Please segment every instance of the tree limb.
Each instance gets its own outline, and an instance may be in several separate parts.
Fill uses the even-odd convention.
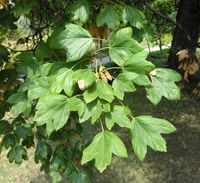
[[[151,7],[146,0],[143,0],[144,4],[148,10],[149,10],[155,14],[156,15],[170,22],[175,25],[177,25],[176,21],[175,21],[168,16],[163,14],[159,12],[158,12]]]

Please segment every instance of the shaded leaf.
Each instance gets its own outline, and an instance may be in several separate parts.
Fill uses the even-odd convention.
[[[98,27],[103,26],[105,24],[107,24],[110,29],[115,30],[119,27],[120,23],[120,18],[117,11],[111,6],[107,6],[103,9],[102,9],[98,16],[97,15],[96,23]]]
[[[142,49],[138,42],[132,38],[132,28],[128,27],[126,28],[120,29],[120,30],[113,34],[109,40],[109,54],[111,58],[114,62],[120,66],[124,65],[127,60],[132,56],[132,54],[136,53],[142,50]]]
[[[31,111],[32,103],[29,99],[28,101],[27,94],[24,92],[16,92],[18,93],[14,94],[8,98],[8,103],[12,104],[13,105],[11,109],[11,113],[15,115],[17,115],[21,113],[22,113],[26,116],[28,116]]]
[[[115,105],[112,111],[108,113],[105,114],[105,122],[108,129],[111,130],[111,129],[114,125],[115,123],[119,125],[121,127],[123,127],[130,128],[131,126],[129,118],[126,116],[130,114],[128,110],[128,114],[127,111],[126,107],[122,106]]]
[[[102,106],[99,100],[96,100],[96,101],[86,104],[84,112],[82,116],[81,115],[79,120],[81,123],[87,121],[91,116],[91,123],[93,124],[97,121],[100,116],[102,112],[103,111]]]
[[[15,145],[17,146],[12,147],[8,154],[9,163],[10,161],[12,164],[13,160],[16,164],[21,164],[24,158],[24,160],[27,160],[27,153],[26,149],[19,145]]]
[[[75,71],[74,72],[72,77],[74,81],[75,80],[78,84],[78,80],[80,82],[81,80],[84,86],[84,89],[88,88],[95,80],[95,76],[93,72],[89,69],[79,69]]]
[[[73,71],[71,69],[65,68],[63,68],[59,70],[53,77],[51,87],[51,91],[54,93],[59,93],[63,90],[65,91],[66,95],[70,97],[73,93],[75,88],[75,81],[73,79]]]
[[[86,23],[88,21],[89,17],[90,8],[89,5],[88,0],[78,0],[75,2],[69,7],[71,17],[70,15],[70,17],[72,21],[78,21],[78,20],[82,23]]]
[[[16,143],[16,137],[12,134],[8,134],[4,136],[2,140],[2,143],[5,147],[7,149],[10,147],[14,147]]]
[[[17,126],[15,133],[15,134],[18,138],[19,139],[24,139],[24,140],[28,138],[28,137],[32,137],[33,135],[33,133],[31,127],[27,126]]]
[[[114,90],[115,94],[117,97],[118,98],[122,100],[123,100],[124,96],[124,93],[127,92],[134,92],[136,90],[132,82],[130,81],[132,80],[128,80],[123,74],[121,74],[113,81],[112,86]]]
[[[21,73],[22,74],[26,74],[29,76],[27,77],[32,77],[36,72],[38,68],[39,65],[38,64],[37,58],[32,54],[28,53],[23,53],[21,54],[17,57],[21,63],[17,68],[17,72]]]
[[[36,50],[36,53],[35,53],[37,57],[42,58],[49,58],[53,55],[53,51],[51,49],[48,44],[43,41],[40,41],[38,44],[38,46]]]
[[[96,82],[83,93],[84,99],[87,102],[85,103],[89,103],[93,101],[98,97],[101,99],[103,99],[109,102],[112,102],[114,99],[114,92],[112,88],[109,84],[102,80],[96,80]]]
[[[126,5],[123,11],[122,18],[123,16],[123,21],[125,24],[130,23],[130,25],[139,29],[141,29],[143,27],[143,23],[144,19],[145,18],[143,13],[137,9],[133,7]]]
[[[8,51],[4,46],[0,45],[0,63],[3,63],[4,61],[8,61],[9,52]]]
[[[2,120],[0,120],[0,134],[6,134],[11,128],[12,130],[10,123],[9,125],[8,121]]]
[[[148,73],[154,69],[155,67],[151,62],[147,61],[146,60],[147,55],[148,53],[144,51],[143,51],[136,53],[131,56],[131,58],[126,61],[123,67],[125,68],[123,69],[129,72],[134,72],[140,74],[144,74]]]
[[[31,10],[33,10],[34,7],[38,5],[37,4],[40,2],[37,0],[28,1],[30,0],[24,0],[22,1],[17,1],[17,2],[14,7],[14,10],[13,10],[16,17],[17,17],[23,14],[25,15],[29,14]]]

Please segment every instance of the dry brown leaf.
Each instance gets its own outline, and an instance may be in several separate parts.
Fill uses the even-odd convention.
[[[79,89],[83,91],[84,89],[85,91],[85,81],[83,80],[79,80],[77,81]]]
[[[184,72],[184,80],[188,81],[189,74],[190,75],[194,75],[199,69],[198,62],[197,64],[197,59],[195,55],[192,50],[185,49],[180,51],[176,54],[178,56],[178,60],[180,63],[178,68],[183,70]]]
[[[91,33],[94,38],[99,38],[100,36],[98,26],[97,28],[94,24],[90,23],[88,25],[88,29],[90,33]]]
[[[104,73],[101,73],[100,75],[100,79],[101,79],[107,83],[108,81],[108,80]]]
[[[111,81],[112,81],[112,77],[110,73],[106,70],[104,73],[107,79]]]
[[[155,69],[153,70],[149,73],[151,76],[156,76],[156,70]]]
[[[184,82],[181,82],[177,84],[180,89],[184,89],[185,87],[185,86]]]
[[[176,55],[178,56],[178,60],[181,61],[187,58],[189,58],[189,51],[185,49],[184,50],[180,50],[179,53],[178,51]]]
[[[179,69],[183,68],[183,63],[181,62],[178,68]]]
[[[0,0],[0,9],[6,8],[7,6],[7,2],[8,4],[7,0]]]
[[[183,70],[187,70],[188,66],[187,62],[184,62],[182,68]]]
[[[188,69],[188,73],[191,75],[194,75],[199,69],[199,67],[197,63],[195,62],[193,62],[193,63],[189,65]]]
[[[187,69],[184,73],[184,78],[183,76],[184,80],[188,81],[188,73]]]

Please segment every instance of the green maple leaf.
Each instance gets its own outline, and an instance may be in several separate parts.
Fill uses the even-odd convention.
[[[120,127],[124,127],[129,128],[131,127],[131,124],[129,118],[126,116],[130,115],[130,112],[128,108],[124,106],[121,106],[115,105],[112,111],[105,114],[105,119],[106,125],[109,130],[113,127],[115,123],[119,125]]]
[[[115,94],[117,97],[118,98],[122,100],[123,100],[124,96],[124,93],[127,92],[134,92],[136,90],[131,80],[129,80],[124,76],[122,75],[124,74],[121,74],[113,81],[112,86],[114,90]]]
[[[161,100],[163,96],[168,99],[171,100],[176,100],[180,99],[180,90],[176,84],[174,83],[181,80],[181,76],[177,72],[170,69],[163,69],[159,68],[161,69],[155,69],[155,76],[152,75],[150,76],[151,80],[151,85],[146,87],[147,97],[154,105],[157,105]]]
[[[66,96],[59,94],[50,94],[46,96],[41,98],[40,99],[36,107],[37,110],[35,115],[34,119],[37,123],[38,127],[42,125],[50,122],[50,124],[54,125],[54,128],[56,131],[60,129],[67,123],[70,113],[67,101],[68,98]],[[53,119],[53,123],[51,122]],[[49,126],[48,128],[50,128]]]
[[[63,89],[65,92],[69,97],[72,96],[73,93],[75,88],[75,83],[72,78],[73,71],[69,69],[65,68],[62,69],[61,68],[55,76],[54,76],[51,86],[51,91],[54,93],[60,93]]]
[[[135,153],[140,160],[142,160],[145,158],[147,151],[147,146],[151,147],[153,150],[158,151],[165,152],[167,151],[166,146],[166,142],[162,136],[161,137],[162,132],[164,134],[168,134],[174,132],[176,129],[171,123],[166,120],[162,119],[154,118],[150,116],[140,116],[135,118],[131,121],[132,125],[130,132],[131,136],[132,146]]]
[[[112,132],[108,131],[105,131],[98,133],[94,138],[92,142],[83,152],[81,163],[84,164],[94,159],[95,159],[95,165],[97,169],[101,172],[103,172],[107,166],[108,165],[111,163],[112,155],[113,154],[114,154],[121,157],[127,157],[127,151],[124,144],[118,136]]]
[[[67,24],[64,29],[55,30],[54,34],[53,32],[52,34],[50,40],[49,38],[49,43],[52,48],[58,48],[58,49],[62,48],[67,50],[67,60],[70,62],[76,61],[82,58],[91,48],[93,43],[93,39],[90,33],[79,25],[71,24]]]
[[[138,42],[132,38],[132,28],[128,27],[126,28],[120,29],[120,30],[113,34],[109,40],[109,54],[111,58],[114,62],[120,66],[124,65],[126,62],[133,54],[138,52],[142,50],[142,49]]]
[[[120,18],[117,11],[111,6],[107,6],[103,9],[102,9],[98,16],[97,15],[96,23],[98,27],[103,26],[105,24],[107,24],[109,28],[113,29],[111,30],[115,30],[119,27],[120,23]]]
[[[87,0],[78,0],[72,4],[69,9],[70,11],[70,13],[71,17],[70,15],[71,20],[75,22],[79,20],[80,20],[81,23],[85,23],[87,22],[89,18],[90,6]]]
[[[144,74],[148,73],[154,69],[155,67],[152,63],[146,60],[147,54],[149,54],[145,51],[142,51],[138,52],[134,54],[125,62],[124,66],[123,66],[125,71],[132,72],[140,74]]]

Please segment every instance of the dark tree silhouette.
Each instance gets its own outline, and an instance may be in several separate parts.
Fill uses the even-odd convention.
[[[192,51],[195,51],[198,46],[198,39],[200,31],[200,0],[180,0],[179,5],[177,16],[177,24],[174,33],[172,45],[168,59],[168,65],[169,67],[177,70],[178,66],[177,57],[176,55],[177,51],[184,49],[188,49]]]

